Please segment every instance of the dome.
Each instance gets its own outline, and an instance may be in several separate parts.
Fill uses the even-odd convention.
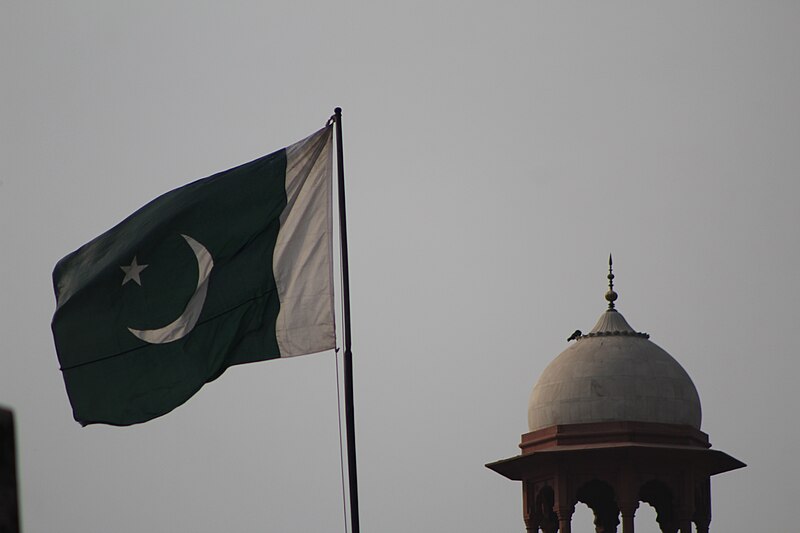
[[[583,335],[575,333],[576,340],[547,366],[532,391],[528,410],[529,430],[533,431],[557,425],[622,421],[649,422],[690,426],[699,430],[701,423],[701,406],[697,391],[688,374],[674,358],[650,340],[647,334],[636,332],[613,306],[616,295],[611,289],[606,297],[610,304],[590,333]]]

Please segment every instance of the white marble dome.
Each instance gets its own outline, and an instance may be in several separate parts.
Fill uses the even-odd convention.
[[[697,391],[689,375],[673,357],[649,340],[649,336],[635,331],[618,311],[612,308],[604,312],[591,332],[580,336],[547,366],[532,391],[528,410],[529,430],[533,431],[556,425],[619,421],[651,422],[690,426],[699,430],[701,425],[701,405]],[[612,304],[617,295],[610,291]]]

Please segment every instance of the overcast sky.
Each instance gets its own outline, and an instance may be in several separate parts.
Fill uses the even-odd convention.
[[[800,6],[795,2],[482,2],[142,2],[5,0],[0,8],[0,399],[16,413],[21,510],[24,532],[96,532],[343,531],[335,359],[332,353],[235,367],[167,416],[133,428],[80,427],[72,418],[49,329],[54,303],[50,276],[55,262],[165,191],[289,145],[321,127],[337,105],[344,109],[357,427],[363,532],[523,532],[520,486],[484,468],[485,463],[517,454],[531,388],[546,364],[567,347],[566,338],[574,329],[589,330],[603,309],[608,252],[614,252],[618,307],[632,326],[672,354],[693,377],[703,404],[703,428],[715,445],[750,466],[712,479],[713,531],[784,531],[797,522],[798,406],[800,267]],[[636,532],[655,533],[652,510],[643,503]],[[579,506],[573,532],[593,531],[585,506]]]

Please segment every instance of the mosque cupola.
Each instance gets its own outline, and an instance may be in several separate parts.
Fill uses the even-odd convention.
[[[701,431],[701,407],[698,393],[689,375],[673,357],[650,340],[648,334],[635,331],[616,308],[617,294],[614,290],[612,260],[609,256],[609,287],[605,296],[608,306],[589,333],[584,334],[578,330],[567,340],[571,344],[547,366],[533,388],[528,407],[528,433],[522,435],[520,455],[485,465],[506,477],[523,482],[523,515],[528,532],[570,533],[571,517],[576,503],[583,502],[594,511],[596,533],[614,533],[621,521],[623,533],[633,533],[633,517],[641,500],[656,508],[659,526],[664,533],[689,533],[693,522],[698,533],[707,533],[711,517],[710,476],[743,467],[743,463],[721,451],[712,449],[707,435]]]
[[[589,333],[576,335],[573,343],[550,363],[541,375],[531,394],[528,410],[529,431],[533,431],[556,425],[620,421],[647,422],[690,426],[698,430],[701,426],[701,408],[698,393],[689,375],[673,357],[650,340],[648,334],[635,331],[615,307],[617,294],[613,289],[614,276],[610,266],[609,279],[610,287],[606,295],[608,306]]]

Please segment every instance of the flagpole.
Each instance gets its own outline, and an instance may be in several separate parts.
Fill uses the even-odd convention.
[[[360,533],[358,502],[356,454],[354,416],[353,383],[349,282],[349,271],[346,220],[344,176],[344,161],[342,139],[341,107],[335,107],[334,114],[337,148],[338,188],[340,228],[342,291],[344,333],[343,337],[344,345],[343,365],[344,369],[345,411],[348,463],[349,495],[352,533]]]

